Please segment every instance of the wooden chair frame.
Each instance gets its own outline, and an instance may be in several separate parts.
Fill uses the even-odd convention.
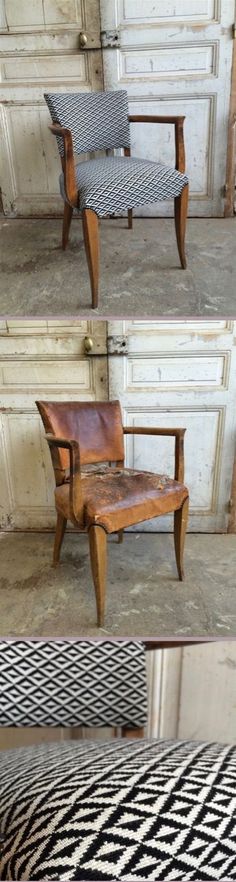
[[[80,197],[76,180],[72,135],[70,130],[54,123],[49,127],[54,136],[63,138],[64,148],[64,156],[61,160],[64,177],[65,194],[69,202],[65,202],[64,209],[62,239],[62,247],[65,251],[68,241],[73,211],[73,207],[79,209],[80,205]],[[99,257],[100,253],[99,242],[99,218],[93,209],[84,209],[82,213],[83,234],[90,279],[92,299],[92,308],[97,308],[98,304],[99,274]],[[185,173],[184,121],[185,116],[129,115],[128,119],[130,123],[146,123],[175,125],[175,167],[180,173]],[[189,187],[187,183],[179,196],[174,199],[175,225],[177,244],[182,269],[186,268],[185,240]],[[128,228],[132,229],[132,209],[128,209]],[[131,156],[130,148],[123,148],[125,156]]]
[[[62,471],[58,456],[58,448],[68,449],[70,462],[69,475],[69,516],[72,523],[83,531],[87,531],[79,522],[75,512],[82,510],[83,494],[81,474],[79,442],[56,437],[50,434],[45,435],[50,448],[57,486],[62,483]],[[104,528],[98,525],[91,525],[88,531],[89,535],[90,556],[92,573],[96,597],[97,613],[97,624],[101,627],[104,623],[104,618],[106,595],[107,547],[107,534]],[[178,428],[123,427],[123,435],[143,435],[175,437],[175,462],[174,479],[180,483],[184,483],[184,436],[186,429]],[[189,500],[187,496],[180,508],[174,511],[174,542],[176,562],[179,580],[184,580],[184,568],[183,563],[184,547],[188,518]],[[61,549],[66,527],[67,520],[62,514],[58,513],[54,546],[53,565],[56,566],[59,562]],[[118,542],[122,541],[123,535],[123,529],[118,534]],[[119,467],[124,466],[124,461],[115,464]]]

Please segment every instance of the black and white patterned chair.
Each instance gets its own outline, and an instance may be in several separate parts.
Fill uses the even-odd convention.
[[[0,872],[2,880],[47,880],[105,882],[179,881],[236,880],[236,749],[232,746],[192,742],[118,738],[108,741],[74,740],[0,752],[0,813],[1,845]],[[146,717],[146,700],[144,648],[137,642],[26,642],[0,643],[0,724],[5,725],[99,725],[103,722],[128,726],[144,725]]]
[[[128,226],[132,228],[132,208],[171,198],[175,200],[175,219],[177,243],[182,268],[186,268],[185,243],[185,236],[188,200],[188,179],[185,173],[185,161],[183,127],[184,116],[153,116],[129,115],[127,93],[123,91],[84,93],[52,93],[44,95],[54,124],[50,128],[56,137],[62,162],[63,173],[60,177],[60,189],[64,204],[62,247],[66,249],[73,210],[82,211],[84,239],[90,276],[92,296],[92,308],[98,305],[99,263],[99,242],[98,219],[111,214],[128,211]],[[159,161],[155,162],[130,156],[130,123],[150,123],[171,124],[175,126],[176,163],[175,167],[168,167]],[[101,150],[106,152],[106,156],[80,162],[75,167],[74,154],[82,154]],[[112,151],[123,148],[124,155],[109,155]]]

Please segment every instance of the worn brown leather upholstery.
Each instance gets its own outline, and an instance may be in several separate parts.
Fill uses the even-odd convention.
[[[82,474],[82,486],[83,506],[80,505],[77,514],[80,525],[87,529],[92,525],[100,525],[109,533],[113,533],[146,520],[177,510],[188,496],[188,491],[184,485],[164,475],[158,475],[145,471],[141,472],[129,469],[115,469],[105,468],[90,474]],[[66,483],[56,488],[55,493],[56,508],[67,520],[69,516],[69,485]]]
[[[57,523],[54,547],[54,566],[58,561],[68,519],[77,527],[88,532],[91,564],[97,604],[98,624],[102,625],[104,620],[106,573],[106,546],[107,534],[116,533],[121,542],[124,529],[157,516],[174,512],[174,537],[176,561],[179,579],[183,579],[183,562],[184,544],[188,515],[188,491],[184,484],[184,428],[122,427],[120,402],[53,402],[37,401],[37,406],[46,429],[56,480],[55,499],[57,514]],[[138,434],[172,436],[175,440],[175,478],[146,471],[124,468],[124,434]]]
[[[109,402],[56,402],[36,401],[37,406],[42,418],[46,432],[70,440],[75,440],[79,442],[81,466],[92,463],[123,461],[124,457],[124,449],[122,419],[119,401]],[[67,450],[58,450],[61,467],[65,470],[69,468],[69,456]]]

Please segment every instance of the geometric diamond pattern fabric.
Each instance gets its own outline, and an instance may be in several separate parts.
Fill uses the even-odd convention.
[[[130,130],[128,116],[128,99],[126,90],[115,91],[83,93],[46,93],[44,97],[49,109],[53,123],[56,123],[70,130],[72,135],[74,153],[85,152],[109,148],[130,147]],[[64,145],[62,137],[57,139],[60,154],[64,156]]]
[[[147,702],[145,649],[141,643],[133,641],[46,641],[12,641],[0,641],[0,726],[122,726],[126,725],[141,727],[145,725],[147,717]]]
[[[76,166],[76,177],[79,193],[79,206],[80,210],[87,208],[93,209],[100,218],[110,213],[118,212],[180,195],[184,187],[188,182],[187,176],[181,173],[174,168],[166,166],[161,163],[143,160],[132,157],[121,157],[117,156],[84,161]],[[59,181],[62,198],[66,201],[64,185],[64,177],[61,173]]]
[[[0,820],[2,836],[1,878],[6,880],[79,880],[136,882],[162,880],[166,882],[197,880],[201,882],[236,879],[236,748],[228,746],[190,742],[121,739],[107,742],[65,742],[0,753]]]

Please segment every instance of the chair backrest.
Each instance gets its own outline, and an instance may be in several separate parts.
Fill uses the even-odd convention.
[[[98,726],[144,727],[147,716],[147,702],[145,648],[141,642],[108,640],[102,641],[83,640],[73,641],[23,641],[0,641],[0,726],[68,726]]]
[[[101,402],[60,402],[36,401],[46,432],[65,439],[78,441],[80,448],[80,460],[82,465],[110,462],[123,461],[124,457],[124,444],[121,409],[119,401]],[[59,449],[58,454],[60,467],[64,470],[69,469],[69,455],[67,450]]]
[[[130,147],[130,130],[128,116],[128,99],[126,90],[117,91],[82,93],[48,93],[44,95],[53,122],[71,130],[74,150],[76,154],[97,150],[112,148]],[[64,155],[63,139],[58,137],[57,141],[60,154]]]

